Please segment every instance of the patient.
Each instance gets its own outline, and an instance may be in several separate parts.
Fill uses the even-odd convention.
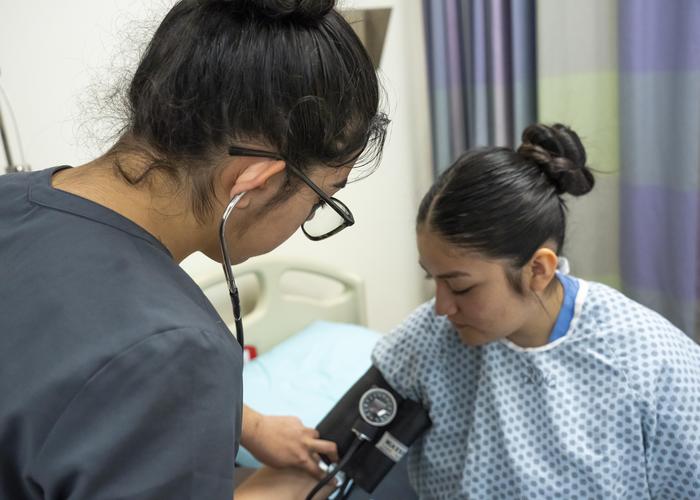
[[[421,203],[417,219],[417,240],[421,266],[436,285],[435,298],[417,309],[400,327],[377,343],[372,360],[395,390],[429,408],[433,427],[409,452],[409,477],[420,498],[697,498],[700,490],[700,348],[665,319],[607,286],[575,278],[558,271],[566,226],[565,194],[580,196],[592,190],[595,179],[586,164],[586,152],[576,133],[563,125],[532,125],[524,131],[519,149],[491,148],[467,152],[436,181]]]
[[[490,148],[467,152],[439,178],[421,202],[416,225],[420,264],[436,287],[435,298],[421,306],[390,334],[378,342],[371,359],[396,391],[428,407],[433,426],[409,451],[408,466],[412,487],[424,499],[487,498],[696,498],[700,489],[700,347],[659,315],[606,286],[566,275],[560,255],[565,241],[566,209],[564,195],[581,196],[592,190],[595,178],[586,164],[586,152],[576,132],[562,125],[533,125],[524,130],[518,150]],[[247,490],[261,498],[302,498],[315,482],[298,474],[267,470],[261,471]],[[287,483],[289,497],[263,495],[265,476],[278,473]]]

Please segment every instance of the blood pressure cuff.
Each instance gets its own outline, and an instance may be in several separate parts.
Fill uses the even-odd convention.
[[[347,464],[342,470],[359,486],[368,493],[372,493],[376,487],[391,469],[405,454],[410,446],[430,427],[431,423],[428,413],[419,403],[402,397],[388,384],[378,369],[372,366],[349,390],[317,426],[321,439],[333,441],[337,444],[339,456],[343,457],[357,437],[352,430],[354,424],[360,417],[359,402],[363,394],[371,388],[378,387],[391,392],[397,403],[397,415],[386,427],[380,429],[374,439],[361,445]]]

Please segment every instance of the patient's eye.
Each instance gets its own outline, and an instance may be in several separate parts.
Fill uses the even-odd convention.
[[[474,288],[474,286],[471,286],[466,288],[458,290],[452,290],[452,293],[455,295],[464,295],[466,294]]]

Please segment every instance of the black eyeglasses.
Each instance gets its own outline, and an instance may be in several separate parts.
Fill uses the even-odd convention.
[[[279,155],[274,153],[261,150],[231,146],[228,151],[230,156],[243,156],[267,158],[286,162],[286,168],[300,179],[320,197],[321,201],[314,206],[306,221],[302,225],[302,230],[307,238],[314,241],[322,240],[336,234],[347,227],[352,226],[355,222],[354,217],[346,205],[339,200],[326,194],[306,175]]]

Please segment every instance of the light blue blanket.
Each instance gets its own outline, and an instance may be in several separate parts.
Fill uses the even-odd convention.
[[[244,403],[264,414],[298,416],[307,427],[315,427],[341,397],[370,366],[370,355],[381,334],[360,326],[319,321],[312,324],[266,353],[247,363],[243,371]],[[242,446],[235,461],[242,466],[259,467],[260,463]]]

